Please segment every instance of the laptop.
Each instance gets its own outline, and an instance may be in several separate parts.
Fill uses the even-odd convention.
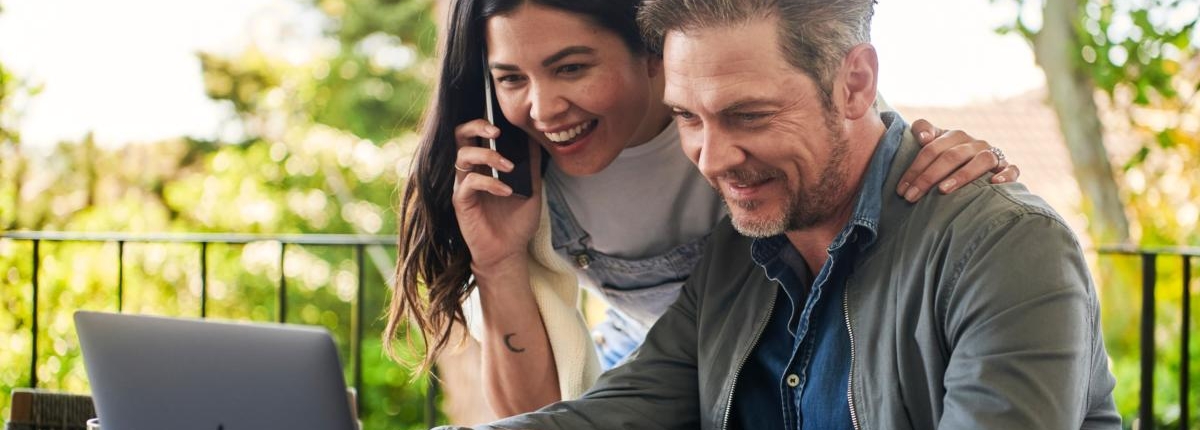
[[[98,418],[103,429],[136,430],[250,430],[272,429],[353,430],[358,428],[351,411],[341,367],[332,338],[324,329],[304,326],[236,323],[79,311],[74,316]]]

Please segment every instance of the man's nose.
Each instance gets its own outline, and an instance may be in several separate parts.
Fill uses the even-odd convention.
[[[535,121],[543,123],[550,123],[560,115],[568,110],[569,104],[558,89],[551,85],[543,85],[539,86],[535,85],[531,90],[530,99],[530,117]]]
[[[730,134],[725,132],[721,127],[710,127],[706,126],[699,135],[700,152],[697,161],[697,166],[704,175],[711,178],[718,176],[732,167],[740,164],[745,161],[745,154]]]

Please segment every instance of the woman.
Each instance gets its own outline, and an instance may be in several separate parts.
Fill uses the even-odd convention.
[[[416,321],[427,341],[426,366],[448,343],[453,323],[471,319],[472,334],[482,342],[485,389],[493,410],[500,416],[526,412],[558,400],[577,396],[593,382],[601,369],[615,365],[640,343],[650,325],[666,310],[701,253],[708,230],[726,214],[719,197],[682,153],[668,109],[661,103],[663,83],[660,59],[645,50],[635,24],[636,0],[460,0],[452,8],[443,50],[441,78],[402,202],[397,274],[385,337],[388,346],[405,320]],[[912,201],[938,181],[965,183],[995,168],[994,182],[1012,181],[1018,176],[985,144],[958,133],[949,133],[926,146],[909,171],[900,193]],[[513,166],[496,152],[476,145],[479,138],[497,138],[499,130],[484,120],[484,54],[504,117],[526,133],[536,166],[548,154],[550,163],[534,179],[534,198],[510,197],[512,190],[486,173],[487,167],[507,171]],[[574,304],[579,285],[605,297],[610,306],[609,317],[594,333],[596,351]],[[937,131],[926,123],[916,126],[932,137]]]

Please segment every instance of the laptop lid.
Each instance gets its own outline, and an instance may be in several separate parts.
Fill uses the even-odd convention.
[[[250,324],[79,311],[75,313],[75,321],[98,416],[103,428],[127,430],[211,430],[276,429],[355,430],[338,355],[331,337],[325,329],[290,325]]]

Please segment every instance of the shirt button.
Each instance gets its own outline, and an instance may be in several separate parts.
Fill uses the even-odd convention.
[[[789,387],[794,388],[798,386],[800,381],[798,375],[794,374],[789,374],[786,378],[786,382]]]
[[[581,269],[586,270],[590,267],[590,258],[585,254],[575,254],[575,258],[577,266]]]

